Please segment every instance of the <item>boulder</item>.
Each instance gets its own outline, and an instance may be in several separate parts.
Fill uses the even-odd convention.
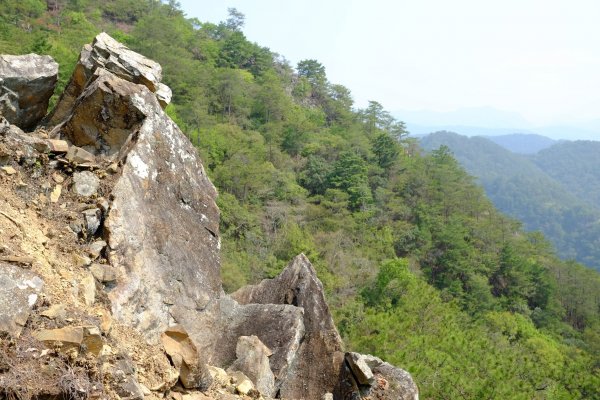
[[[88,197],[94,195],[97,191],[100,184],[99,178],[93,173],[89,171],[84,171],[82,172],[78,172],[73,174],[73,188],[74,192],[81,196]]]
[[[68,161],[76,165],[85,166],[91,166],[96,163],[96,159],[94,155],[87,151],[83,149],[76,146],[69,147],[65,157]]]
[[[340,381],[344,359],[344,354],[342,350],[342,342],[332,318],[325,298],[322,284],[318,278],[312,265],[305,255],[301,254],[294,259],[276,278],[264,280],[258,285],[243,287],[231,296],[241,304],[257,303],[262,304],[287,304],[304,308],[303,324],[306,329],[292,367],[287,371],[287,375],[278,375],[277,383],[282,397],[295,399],[304,398],[319,398],[327,392],[336,393],[336,385]],[[315,368],[314,360],[318,360],[319,368]]]
[[[370,385],[373,381],[373,374],[370,368],[367,364],[362,354],[351,352],[345,354],[346,361],[350,367],[352,373],[359,384],[364,385]]]
[[[100,355],[103,345],[103,340],[99,329],[94,326],[68,326],[63,328],[51,329],[45,329],[35,332],[33,335],[36,339],[44,343],[47,347],[54,348],[58,348],[63,352],[83,350],[96,356]]]
[[[0,263],[0,336],[4,335],[8,335],[15,338],[19,337],[29,317],[31,310],[37,302],[44,283],[38,276],[31,272],[10,264]]]
[[[174,366],[179,373],[179,377],[184,387],[189,389],[196,388],[207,389],[210,385],[212,381],[212,377],[206,365],[202,363],[196,347],[183,327],[178,324],[167,329],[161,337],[162,343]]]
[[[269,364],[269,358],[272,354],[271,350],[263,344],[257,336],[240,336],[237,343],[236,350],[237,360],[230,366],[229,371],[240,371],[246,375],[254,384],[256,389],[262,394],[271,397],[275,395],[275,388],[274,375]]]
[[[226,295],[213,301],[202,312],[192,313],[183,308],[175,307],[171,310],[175,319],[184,325],[202,357],[204,363],[219,367],[228,367],[237,360],[236,351],[239,336],[256,336],[273,353],[269,358],[269,365],[275,377],[287,376],[295,361],[301,341],[304,336],[303,312],[301,308],[289,305],[259,304],[240,305]]]
[[[145,116],[139,104],[134,99],[134,95],[138,94],[142,86],[122,79],[103,69],[97,69],[91,80],[79,97],[71,113],[67,115],[65,120],[60,129],[61,134],[72,143],[95,155],[114,155],[119,152],[138,128]]]
[[[364,355],[356,353],[346,353],[347,368],[351,371],[346,377],[343,386],[349,389],[343,397],[348,398],[358,397],[359,398],[389,400],[419,400],[418,388],[411,375],[407,372],[371,355]]]
[[[129,151],[123,153],[123,165],[111,193],[112,203],[104,223],[105,234],[109,248],[109,261],[121,271],[114,287],[109,293],[114,317],[139,329],[149,341],[155,342],[172,321],[170,311],[171,306],[180,306],[190,310],[202,310],[210,300],[221,296],[219,218],[219,211],[215,203],[216,190],[208,178],[194,147],[158,104],[155,95],[142,85],[135,85],[135,91],[130,94],[131,105],[145,116],[136,133],[135,141],[130,142]]]
[[[85,45],[81,52],[80,57],[70,81],[61,97],[48,122],[49,125],[57,125],[65,120],[70,113],[77,99],[85,89],[89,79],[93,76],[98,68],[104,69],[126,81],[146,86],[151,92],[155,92],[160,102],[166,106],[171,99],[171,90],[165,85],[160,83],[162,76],[162,69],[159,64],[131,50],[103,32],[96,36],[92,44]]]
[[[49,100],[53,93],[58,75],[58,64],[49,56],[43,56],[32,54],[26,55],[0,55],[0,113],[11,123],[29,131],[46,115]]]

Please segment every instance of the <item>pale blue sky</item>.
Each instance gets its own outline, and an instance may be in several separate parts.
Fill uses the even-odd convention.
[[[501,110],[519,113],[535,126],[562,123],[577,124],[583,121],[600,119],[600,0],[508,0],[496,1],[474,0],[371,0],[367,1],[321,0],[288,1],[280,0],[180,0],[188,16],[215,23],[227,19],[227,7],[234,7],[246,15],[245,34],[249,39],[285,56],[294,66],[301,59],[315,58],[325,65],[330,82],[343,84],[351,90],[357,106],[364,106],[368,100],[378,100],[389,110],[416,110],[451,111],[463,108],[488,106]]]

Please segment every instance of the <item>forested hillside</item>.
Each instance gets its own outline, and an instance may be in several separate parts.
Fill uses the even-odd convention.
[[[174,91],[173,103],[166,109],[198,148],[212,181],[218,186],[223,246],[223,279],[228,291],[278,273],[291,258],[302,251],[312,260],[325,287],[339,330],[349,348],[378,355],[410,371],[419,385],[423,399],[600,399],[600,275],[574,262],[562,262],[542,235],[524,232],[518,222],[501,214],[445,147],[423,155],[414,141],[407,139],[403,123],[394,119],[376,100],[363,109],[355,109],[349,89],[328,79],[324,66],[311,58],[292,66],[282,56],[247,40],[243,33],[244,15],[233,9],[227,21],[219,22],[185,17],[175,1],[165,4],[155,0],[114,0],[26,1],[6,0],[0,3],[0,53],[48,53],[60,63],[63,86],[81,47],[102,30],[163,65],[164,80]]]
[[[556,144],[539,152],[531,157],[532,161],[550,176],[567,188],[572,193],[590,205],[596,207],[600,205],[600,142],[596,141],[565,141]]]
[[[598,170],[593,168],[598,162],[592,152],[600,143],[592,142],[561,142],[534,155],[526,156],[512,153],[487,139],[482,137],[467,137],[448,132],[436,132],[423,138],[420,142],[424,148],[430,150],[437,149],[441,146],[447,146],[469,173],[477,177],[495,206],[507,214],[522,221],[527,231],[542,231],[556,247],[559,255],[565,259],[574,259],[594,269],[600,269],[600,209],[597,202],[590,201],[596,195],[598,184]],[[588,149],[581,149],[587,145]]]

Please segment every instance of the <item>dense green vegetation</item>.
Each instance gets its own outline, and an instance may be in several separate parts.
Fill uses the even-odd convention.
[[[597,172],[600,164],[594,150],[600,150],[600,142],[560,142],[531,156],[515,154],[482,137],[467,137],[448,132],[436,132],[421,139],[420,143],[425,149],[432,150],[446,145],[468,172],[477,177],[492,201],[500,210],[522,221],[527,231],[542,231],[556,247],[559,255],[565,259],[573,259],[600,271],[600,211],[596,198],[600,199],[600,179]]]
[[[24,53],[33,50],[52,54],[60,62],[63,85],[81,46],[102,29],[163,65],[165,81],[174,91],[173,103],[167,110],[198,148],[209,173],[220,192],[221,230],[223,241],[223,281],[228,290],[277,274],[290,259],[301,251],[311,258],[323,282],[340,331],[350,349],[376,354],[412,371],[424,399],[578,399],[600,398],[600,275],[577,264],[561,261],[541,234],[525,233],[517,222],[499,213],[445,147],[423,156],[414,141],[407,139],[404,126],[373,100],[365,109],[354,109],[351,94],[346,87],[328,81],[325,69],[317,60],[302,60],[295,68],[273,52],[247,40],[242,32],[244,16],[232,9],[228,20],[217,24],[186,18],[174,2],[165,4],[152,0],[59,1],[59,9],[47,13],[44,2],[7,0],[0,3],[0,52]]]

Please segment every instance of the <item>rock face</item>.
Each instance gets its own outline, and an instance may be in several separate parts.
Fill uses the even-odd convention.
[[[146,86],[150,91],[155,93],[161,104],[165,107],[171,100],[171,90],[165,85],[160,82],[162,75],[162,70],[159,64],[129,49],[105,33],[101,33],[96,37],[91,45],[85,45],[81,53],[80,58],[72,77],[49,121],[48,125],[56,125],[62,122],[70,114],[75,102],[87,86],[89,80],[98,68],[104,69],[126,81]]]
[[[203,309],[211,299],[218,298],[222,292],[220,273],[219,211],[215,203],[216,191],[206,174],[193,146],[160,107],[154,95],[144,87],[137,84],[136,91],[130,94],[132,105],[146,117],[129,142],[129,150],[124,160],[121,175],[115,182],[111,195],[113,199],[104,225],[108,238],[110,263],[120,269],[116,286],[109,294],[115,316],[140,330],[150,340],[155,342],[172,320],[169,309],[173,306],[182,307],[190,311]]]
[[[283,271],[278,277],[270,280],[263,280],[259,285],[243,287],[231,296],[242,304],[258,303],[263,304],[287,304],[303,308],[305,333],[293,363],[286,376],[278,376],[281,383],[280,392],[282,397],[294,399],[307,398],[320,398],[324,393],[336,391],[336,387],[340,379],[344,357],[342,350],[342,342],[336,329],[324,296],[323,288],[310,261],[302,254],[294,259]],[[314,360],[319,360],[319,367],[315,368]],[[305,384],[311,382],[310,386]]]
[[[0,55],[0,113],[11,123],[23,129],[33,128],[46,114],[49,100],[53,93],[58,75],[58,64],[49,56],[41,56],[33,54],[20,56]]]
[[[4,334],[14,337],[19,337],[24,326],[27,321],[32,308],[38,300],[39,295],[43,286],[43,281],[36,275],[19,267],[4,263],[0,263],[0,337]]]

